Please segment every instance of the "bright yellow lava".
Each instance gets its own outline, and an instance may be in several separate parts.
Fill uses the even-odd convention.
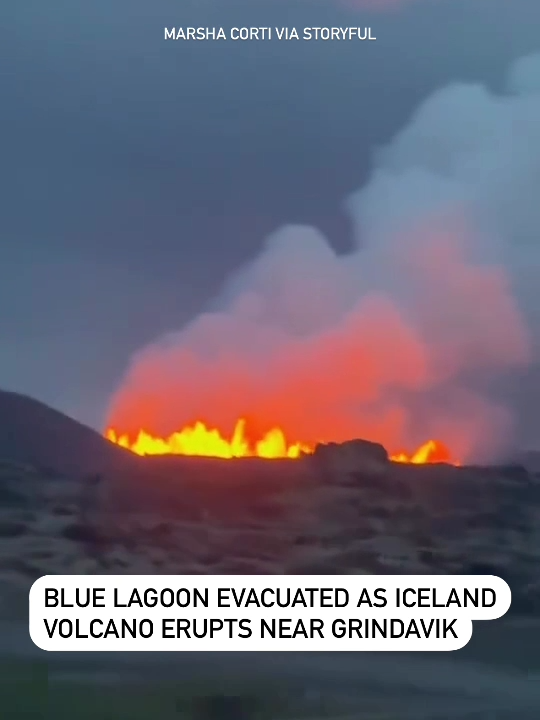
[[[202,421],[164,438],[155,437],[141,429],[132,443],[126,434],[120,434],[112,428],[107,430],[106,437],[111,441],[140,455],[151,455],[172,454],[226,458],[250,457],[255,456],[263,458],[297,458],[303,453],[311,453],[311,448],[301,443],[288,444],[284,434],[279,428],[272,429],[252,448],[245,436],[245,419],[240,419],[236,424],[232,438],[228,440],[222,436],[218,429],[209,429]]]
[[[247,439],[245,431],[246,425],[245,419],[239,419],[236,424],[232,437],[228,439],[222,436],[218,429],[208,428],[204,423],[199,421],[165,438],[154,436],[142,429],[138,433],[135,440],[131,440],[127,434],[122,434],[112,427],[106,431],[105,436],[112,442],[130,450],[139,455],[163,455],[167,454],[224,458],[254,457],[269,458],[298,458],[303,454],[311,454],[315,448],[300,442],[289,443],[280,427],[272,429],[252,447]],[[459,464],[451,460],[450,452],[442,442],[430,439],[412,453],[400,452],[390,455],[390,459],[395,462],[416,464],[443,463]]]

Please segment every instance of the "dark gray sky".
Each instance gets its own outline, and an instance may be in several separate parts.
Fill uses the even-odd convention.
[[[2,9],[0,36],[1,139],[0,292],[0,387],[29,393],[89,423],[99,424],[106,400],[121,377],[132,351],[166,330],[176,329],[208,301],[231,270],[261,247],[266,234],[287,222],[305,222],[319,226],[341,250],[349,247],[348,222],[341,202],[365,181],[374,147],[385,142],[405,124],[417,103],[437,87],[458,79],[497,85],[511,59],[539,50],[540,3],[536,0],[419,0],[391,13],[368,13],[325,0],[152,0],[95,0],[89,2],[26,0]],[[377,37],[376,43],[163,42],[163,27],[195,24],[205,26],[269,26],[371,25]]]

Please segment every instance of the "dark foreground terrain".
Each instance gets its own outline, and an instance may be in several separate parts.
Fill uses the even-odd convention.
[[[1,693],[31,683],[32,691],[10,691],[11,717],[29,717],[15,712],[20,698],[50,693],[49,713],[31,717],[166,718],[188,713],[182,702],[200,690],[207,693],[216,688],[257,688],[259,706],[274,708],[270,715],[296,717],[441,717],[513,718],[540,717],[540,626],[534,618],[540,608],[539,547],[540,481],[534,469],[519,465],[496,467],[409,466],[390,463],[382,447],[361,441],[319,448],[315,455],[297,461],[217,460],[194,458],[139,458],[108,443],[94,432],[29,399],[0,392],[0,654],[11,669],[17,659],[17,677],[5,681]],[[453,573],[496,574],[508,580],[513,592],[512,617],[477,625],[470,645],[449,655],[371,653],[204,654],[48,654],[37,649],[29,639],[26,623],[28,588],[37,576],[56,573],[201,574],[326,574]],[[95,706],[95,683],[109,685],[108,709]],[[274,706],[278,687],[290,693],[278,711]],[[69,700],[79,711],[60,709]],[[132,705],[136,691],[146,696]]]
[[[168,720],[174,718],[232,718],[231,714],[201,714],[193,711],[200,700],[232,695],[237,701],[237,717],[256,717],[292,719],[344,718],[431,719],[469,718],[492,720],[537,719],[540,712],[539,627],[532,619],[518,627],[506,620],[479,625],[468,647],[451,654],[397,653],[128,653],[45,653],[32,646],[24,627],[4,628],[1,650],[4,659],[0,681],[0,696],[4,717],[64,720],[75,717],[87,720]]]

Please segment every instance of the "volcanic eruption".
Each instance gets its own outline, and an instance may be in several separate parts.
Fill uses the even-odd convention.
[[[109,407],[105,436],[139,454],[179,453],[188,455],[294,457],[311,452],[317,443],[362,438],[382,443],[394,460],[402,462],[462,462],[498,451],[511,439],[512,415],[491,389],[500,376],[526,368],[531,358],[531,341],[522,305],[516,295],[513,237],[518,221],[511,212],[516,188],[525,182],[526,165],[516,165],[516,126],[539,127],[540,109],[535,85],[514,82],[525,75],[522,68],[514,69],[512,90],[502,99],[477,86],[452,86],[428,99],[414,115],[409,125],[377,156],[372,178],[347,204],[354,224],[354,249],[339,255],[319,231],[307,226],[286,226],[269,237],[260,254],[229,278],[220,294],[203,312],[177,332],[170,333],[136,353]]]
[[[243,457],[257,457],[269,459],[280,458],[294,459],[304,454],[311,454],[315,447],[297,442],[289,445],[281,428],[274,428],[253,445],[247,440],[245,431],[246,423],[244,419],[240,419],[235,426],[233,436],[229,439],[223,437],[217,428],[209,429],[201,422],[197,422],[193,427],[188,427],[165,438],[154,437],[141,429],[133,442],[127,434],[119,436],[113,428],[109,428],[106,432],[107,439],[140,455],[178,454],[182,455],[216,457],[225,459]],[[441,462],[456,463],[446,446],[441,441],[429,440],[410,455],[405,452],[396,453],[390,457],[395,462],[418,464]]]

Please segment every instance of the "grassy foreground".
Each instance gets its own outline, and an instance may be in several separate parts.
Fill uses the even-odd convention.
[[[49,677],[48,666],[42,662],[13,662],[0,663],[0,716],[9,720],[176,720],[183,718],[189,720],[261,720],[311,718],[350,717],[352,709],[334,699],[310,698],[270,684],[245,687],[227,680],[222,683],[215,679],[205,685],[192,682],[135,684],[129,683],[105,683],[99,680],[79,681]],[[357,707],[354,716],[363,718],[388,717],[366,709],[360,714]]]

